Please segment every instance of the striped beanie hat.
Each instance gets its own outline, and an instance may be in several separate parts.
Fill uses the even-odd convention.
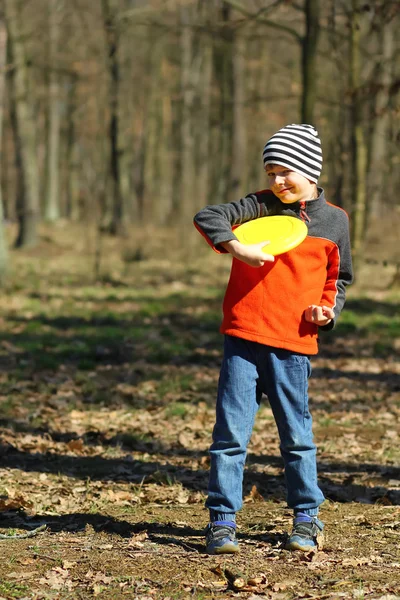
[[[320,175],[322,166],[322,157],[321,142],[318,136],[318,132],[312,125],[304,124],[291,124],[282,128],[270,138],[264,146],[263,155],[264,168],[267,164],[274,164],[287,167],[316,183]]]

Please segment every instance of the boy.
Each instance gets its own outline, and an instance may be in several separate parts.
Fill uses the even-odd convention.
[[[236,535],[236,512],[242,507],[242,486],[245,458],[262,392],[267,395],[280,436],[280,448],[284,463],[288,505],[294,512],[293,530],[286,544],[286,549],[306,551],[316,550],[324,524],[317,518],[319,506],[325,500],[317,483],[316,448],[313,442],[312,421],[308,408],[308,381],[311,371],[309,356],[317,353],[318,329],[331,330],[345,302],[345,287],[352,282],[352,269],[348,219],[345,211],[326,202],[323,189],[316,186],[322,165],[321,143],[314,126],[292,124],[284,127],[269,139],[264,147],[263,160],[269,183],[269,189],[251,194],[236,202],[207,206],[194,217],[195,226],[217,253],[229,253],[233,256],[231,273],[223,304],[224,356],[219,379],[215,426],[210,451],[211,463],[207,505],[211,516],[206,535],[206,549],[209,554],[235,553],[239,550]],[[232,226],[261,217],[280,214],[294,216],[307,222],[308,236],[299,246],[275,258],[262,250],[269,241],[251,245],[240,244],[232,230]]]

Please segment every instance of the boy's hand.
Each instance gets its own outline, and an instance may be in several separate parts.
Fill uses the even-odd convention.
[[[265,262],[274,262],[275,259],[273,255],[266,254],[262,249],[270,243],[269,241],[265,241],[255,244],[247,245],[243,244],[237,240],[233,240],[226,242],[222,242],[220,245],[234,257],[251,266],[257,268],[263,266]]]
[[[304,316],[306,321],[313,323],[319,326],[323,326],[328,324],[334,317],[334,313],[333,309],[325,306],[311,305],[305,310]]]

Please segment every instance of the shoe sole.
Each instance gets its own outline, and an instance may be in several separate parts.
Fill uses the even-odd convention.
[[[225,545],[221,547],[217,547],[210,550],[207,549],[207,554],[211,555],[230,554],[234,554],[239,552],[239,548],[238,546],[230,545]]]
[[[316,544],[310,545],[305,545],[300,542],[296,541],[289,541],[285,544],[284,548],[288,550],[298,550],[304,552],[309,552],[313,551],[315,552],[322,549],[324,545],[324,533],[320,532],[316,537]]]
[[[304,552],[306,552],[317,551],[318,547],[314,545],[312,546],[303,546],[301,545],[297,542],[293,542],[285,545],[285,549],[290,550],[298,550]]]

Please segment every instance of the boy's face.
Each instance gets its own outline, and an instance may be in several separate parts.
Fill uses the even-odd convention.
[[[310,181],[302,175],[292,170],[287,167],[273,164],[267,164],[265,170],[269,179],[269,187],[274,194],[285,204],[290,204],[298,201],[309,200],[315,196],[315,190],[316,184]]]

